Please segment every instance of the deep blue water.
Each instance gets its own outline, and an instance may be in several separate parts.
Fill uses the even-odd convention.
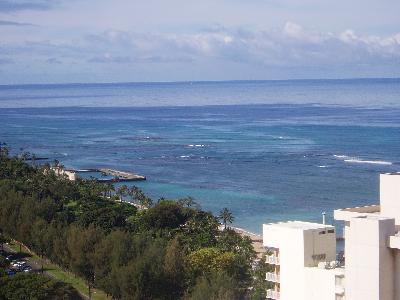
[[[331,215],[333,209],[377,202],[378,195],[378,177],[381,172],[400,171],[400,79],[371,79],[370,80],[306,81],[191,83],[6,86],[0,86],[0,140],[9,144],[16,153],[22,148],[38,155],[61,160],[66,167],[75,168],[110,167],[139,173],[147,176],[148,181],[136,184],[155,198],[163,196],[173,198],[191,195],[205,208],[217,212],[224,207],[231,209],[235,217],[235,224],[256,232],[261,232],[261,223],[289,219],[320,221],[322,210]]]

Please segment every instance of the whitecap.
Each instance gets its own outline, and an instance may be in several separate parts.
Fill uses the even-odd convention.
[[[327,166],[325,165],[320,165],[317,167],[322,168],[327,168]]]
[[[388,161],[372,160],[365,160],[354,158],[349,159],[344,160],[345,162],[352,163],[358,163],[369,164],[386,165],[392,165],[393,163]]]
[[[351,158],[349,156],[345,155],[332,155],[336,158],[342,159]]]
[[[352,157],[345,155],[333,155],[335,158],[343,160],[344,162],[351,163],[367,164],[386,165],[392,165],[393,163],[388,161],[378,160],[366,160],[356,157]]]

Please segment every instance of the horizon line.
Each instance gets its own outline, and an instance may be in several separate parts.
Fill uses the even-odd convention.
[[[66,82],[36,83],[12,83],[0,84],[0,87],[30,86],[44,86],[46,85],[61,86],[88,85],[107,85],[130,84],[177,84],[210,83],[247,82],[273,82],[296,81],[337,81],[360,80],[400,80],[400,77],[350,77],[346,78],[315,78],[293,79],[253,79],[211,80],[188,80],[166,81],[126,81],[84,82]]]

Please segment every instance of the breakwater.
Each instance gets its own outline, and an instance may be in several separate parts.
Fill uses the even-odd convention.
[[[96,169],[86,169],[74,170],[74,172],[80,174],[78,173],[92,172],[102,174],[110,177],[108,178],[104,178],[98,177],[100,178],[94,178],[99,182],[123,182],[138,181],[142,181],[146,180],[146,177],[141,175],[136,174],[131,172],[122,171],[113,169],[106,168],[102,168],[98,169],[94,168]]]

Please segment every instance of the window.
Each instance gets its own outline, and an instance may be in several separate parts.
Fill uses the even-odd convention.
[[[324,231],[322,231],[318,233],[321,234],[319,235],[327,233]]]
[[[334,229],[330,229],[329,231],[328,229],[328,233],[334,233]]]
[[[312,259],[318,261],[324,261],[326,258],[326,254],[314,254],[313,256],[312,254]]]

